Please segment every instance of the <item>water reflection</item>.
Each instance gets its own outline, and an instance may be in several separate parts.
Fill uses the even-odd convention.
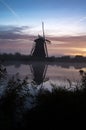
[[[32,83],[38,85],[42,84],[46,79],[46,73],[48,66],[47,64],[43,63],[37,63],[33,64],[33,62],[30,66],[31,71],[32,73],[33,79]]]
[[[37,61],[29,62],[17,62],[13,61],[15,62],[4,62],[3,64],[6,68],[9,75],[9,76],[16,75],[14,74],[19,73],[22,79],[23,78],[26,76],[28,76],[29,80],[29,82],[33,81],[33,84],[39,85],[43,83],[43,82],[48,83],[45,81],[50,80],[48,81],[53,81],[57,83],[57,81],[62,82],[63,82],[67,79],[69,79],[74,82],[77,80],[80,80],[81,78],[79,74],[79,70],[81,69],[86,70],[86,63],[78,63],[74,62],[76,63],[58,62],[35,62]],[[50,78],[47,78],[48,77]]]

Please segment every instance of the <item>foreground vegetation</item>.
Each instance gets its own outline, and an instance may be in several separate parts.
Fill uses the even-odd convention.
[[[80,72],[82,76],[81,85],[73,91],[68,91],[68,90],[64,88],[62,89],[61,87],[59,88],[53,85],[52,86],[52,91],[45,90],[43,87],[39,89],[37,94],[36,95],[32,95],[30,92],[30,88],[28,85],[28,79],[26,76],[22,81],[16,74],[16,77],[13,77],[9,79],[6,85],[4,92],[4,94],[0,96],[0,129],[11,129],[22,128],[24,129],[28,127],[30,130],[30,128],[34,128],[34,124],[35,124],[35,128],[43,128],[45,129],[46,126],[53,129],[56,128],[58,128],[59,125],[64,123],[65,122],[67,124],[75,123],[75,125],[78,121],[78,124],[82,122],[84,123],[85,122],[86,114],[86,73],[81,70]],[[36,106],[35,104],[34,107],[27,109],[25,107],[25,102],[27,98],[30,99],[32,98],[35,102]],[[5,74],[6,76],[6,71],[4,68],[0,70],[0,83],[2,79],[4,79],[3,75]],[[36,89],[32,84],[33,91],[36,92],[37,87]],[[31,102],[32,104],[32,106],[34,102]]]

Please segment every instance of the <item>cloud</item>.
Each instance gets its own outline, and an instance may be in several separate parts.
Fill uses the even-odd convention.
[[[30,29],[30,27],[28,26],[20,26],[22,27],[16,26],[6,26],[2,25],[4,26],[0,26],[0,39],[10,39],[14,40],[19,39],[27,39],[32,40],[34,36],[29,34],[24,34],[24,31],[28,29],[29,31]]]
[[[29,26],[19,26],[21,27],[17,26],[5,25],[1,25],[0,28],[0,33],[8,32],[9,33],[16,33],[20,32],[20,33],[25,30],[27,29],[31,29],[30,28]]]
[[[1,53],[4,49],[4,52],[8,50],[8,52],[14,52],[12,51],[16,52],[14,51],[22,52],[24,50],[25,53],[30,53],[30,49],[31,50],[34,39],[37,38],[37,35],[33,35],[30,31],[31,31],[29,26],[0,26],[0,49],[2,50]],[[45,38],[50,40],[52,44],[46,44],[48,45],[48,49],[49,55],[60,54],[61,54],[62,51],[62,54],[80,54],[85,55],[86,51],[85,53],[84,48],[86,48],[86,35],[69,36],[54,36],[50,35],[52,36],[45,36],[47,37]],[[24,31],[28,29],[28,34]]]
[[[26,39],[33,40],[35,38],[31,35],[25,35],[19,34],[7,33],[3,33],[5,34],[0,34],[0,39],[4,39],[3,40],[7,39],[10,40],[8,39],[13,40],[15,40],[18,39],[16,40],[21,39]]]
[[[73,41],[77,42],[80,41],[78,42],[82,41],[85,41],[86,43],[86,35],[83,35],[79,36],[66,36],[54,37],[52,37],[52,36],[48,38],[53,41],[68,42],[75,42]]]
[[[10,26],[4,25],[2,26],[0,26],[0,39],[10,39],[14,40],[19,39],[26,39],[35,40],[33,39],[37,37],[30,33],[30,31],[31,27],[27,26],[14,26],[8,25]],[[81,42],[80,41],[86,42],[86,35],[82,35],[72,36],[54,36],[50,35],[52,36],[47,36],[45,37],[52,41],[61,42],[66,42],[64,43],[71,42],[79,42],[77,41]],[[28,34],[24,33],[27,29],[28,30]]]
[[[53,37],[52,36],[48,37],[49,41],[50,39],[52,43],[51,45],[48,45],[48,48],[49,56],[52,52],[52,55],[57,55],[62,53],[64,55],[82,55],[86,56],[86,35],[81,35],[77,36],[62,36],[58,37],[60,36],[56,37],[57,36]],[[53,44],[54,43],[56,44]]]

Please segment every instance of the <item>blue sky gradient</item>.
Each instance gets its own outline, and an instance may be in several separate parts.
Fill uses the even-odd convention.
[[[25,24],[25,20],[28,24],[31,22],[34,24],[38,22],[38,21],[40,22],[42,20],[48,19],[54,21],[56,18],[58,21],[63,20],[63,21],[66,20],[71,17],[74,21],[75,18],[75,20],[79,20],[79,17],[81,20],[81,18],[86,16],[86,1],[84,0],[0,0],[1,1],[3,1],[1,2],[0,3],[0,16],[1,22],[2,20],[5,24],[9,24],[9,20],[11,24],[11,21],[15,21],[17,19],[12,13],[3,3],[3,2],[5,3],[17,14],[15,15],[18,15],[20,19],[20,22],[23,24]],[[1,24],[3,24],[2,21]],[[5,22],[3,21],[6,20]]]
[[[78,54],[86,55],[85,42],[85,36],[83,41],[82,37],[86,35],[86,0],[0,0],[0,48],[2,45],[1,43],[5,43],[2,49],[3,51],[4,47],[6,52],[6,44],[4,40],[5,39],[9,37],[10,37],[11,40],[18,35],[21,37],[20,35],[22,35],[24,41],[25,43],[25,41],[24,37],[28,37],[26,36],[29,35],[29,39],[32,34],[33,38],[39,34],[42,34],[41,24],[43,20],[45,24],[45,33],[47,37],[53,37],[53,45],[49,47],[50,49],[50,53],[55,54],[55,55],[60,55],[61,50],[63,52],[61,53],[67,55]],[[72,41],[73,40],[71,43],[71,37],[69,44],[68,43],[66,47],[66,48],[64,47],[64,51],[62,45],[64,45],[65,41],[61,40],[59,45],[57,45],[58,48],[57,49],[58,50],[57,54],[56,53],[56,44],[58,44],[58,38],[56,40],[56,37],[62,37],[64,38],[64,36],[69,37],[77,36],[79,37],[80,35],[81,40],[77,42],[79,42],[79,47],[77,44],[73,44],[72,42],[76,43],[72,37]],[[9,52],[11,51],[11,47],[8,51]],[[21,49],[22,51],[22,48],[20,44],[19,44]],[[31,36],[30,42],[32,39],[33,40]],[[17,46],[18,42],[18,40],[16,44]],[[28,45],[27,42],[26,40],[26,44]],[[69,47],[68,50],[66,49],[67,48],[68,47]],[[69,53],[68,51],[69,49],[70,51]],[[73,45],[72,47],[70,46]],[[82,50],[79,49],[81,48]],[[2,41],[3,38],[3,42]],[[83,43],[83,47],[82,45]]]

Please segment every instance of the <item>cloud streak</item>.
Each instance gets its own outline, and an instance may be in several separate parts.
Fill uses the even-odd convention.
[[[86,35],[83,35],[79,36],[65,36],[53,37],[51,36],[50,38],[49,36],[50,40],[55,41],[68,42],[74,42],[75,41],[76,42],[81,41],[85,41],[86,43]]]
[[[37,37],[37,36],[30,33],[30,28],[32,27],[26,26],[6,26],[2,25],[4,26],[0,26],[0,39],[30,39],[31,37],[32,40]],[[79,41],[83,42],[81,41],[86,42],[86,35],[82,35],[72,36],[54,36],[50,35],[52,36],[47,36],[45,37],[52,41],[65,42],[65,43],[70,42],[81,42]],[[28,34],[25,34],[24,31],[27,30],[28,28]]]
[[[11,13],[19,20],[20,19],[16,12],[5,2],[6,1],[1,0],[0,1]]]
[[[9,34],[9,32],[13,33],[17,33],[20,32],[20,33],[25,30],[27,29],[31,29],[30,28],[29,26],[14,26],[6,25],[2,25],[0,26],[0,30],[1,34],[3,32],[8,32]]]
[[[28,26],[20,26],[22,27],[16,26],[0,26],[0,39],[10,39],[14,40],[19,39],[27,39],[32,40],[34,36],[29,34],[24,34],[23,31],[25,31],[27,28],[29,31],[30,27]]]

